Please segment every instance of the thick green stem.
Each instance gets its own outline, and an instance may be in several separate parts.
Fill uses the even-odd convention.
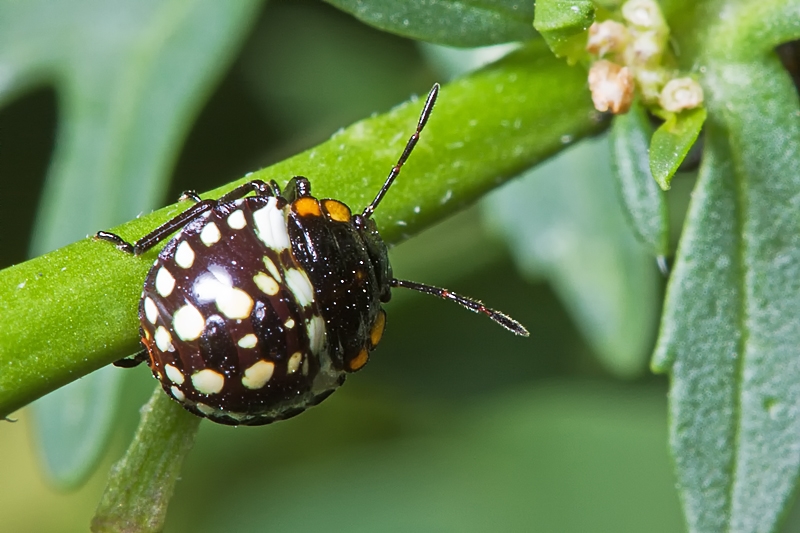
[[[107,486],[92,522],[92,532],[97,533],[113,532],[120,533],[152,533],[162,531],[168,505],[179,477],[183,460],[191,449],[201,419],[190,414],[169,398],[157,387],[149,402],[142,408],[142,421],[126,454],[112,469]]]

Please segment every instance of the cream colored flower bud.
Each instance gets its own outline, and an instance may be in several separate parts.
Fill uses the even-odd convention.
[[[600,57],[604,56],[610,52],[617,52],[622,51],[630,40],[630,35],[627,28],[621,23],[611,20],[607,20],[602,22],[594,22],[589,29],[589,35],[586,50],[590,53]]]
[[[691,78],[677,78],[670,81],[665,85],[660,94],[659,101],[661,107],[668,111],[675,112],[679,112],[686,109],[692,109],[700,106],[703,102],[704,97],[702,88],[698,82]]]
[[[625,59],[627,64],[636,65],[653,65],[659,62],[665,47],[666,41],[660,35],[655,32],[648,31],[640,33],[634,37],[632,42],[625,51]]]
[[[606,60],[599,60],[591,66],[588,76],[588,82],[595,108],[599,111],[604,112],[609,110],[615,114],[627,113],[633,100],[634,84],[633,76],[628,68]]]
[[[653,0],[628,0],[622,7],[622,17],[634,27],[640,30],[648,30],[655,31],[660,33],[667,30],[666,23],[659,6],[657,2]]]
[[[663,68],[658,67],[654,68],[638,68],[634,69],[634,77],[643,100],[649,104],[653,104],[658,103],[662,88],[669,79],[666,71]]]

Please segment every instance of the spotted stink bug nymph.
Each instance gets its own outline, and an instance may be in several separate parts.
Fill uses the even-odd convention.
[[[162,250],[145,279],[139,309],[142,352],[116,364],[130,367],[146,360],[167,394],[194,414],[227,425],[259,425],[289,418],[322,401],[344,382],[347,374],[362,369],[383,335],[387,317],[381,304],[389,301],[393,287],[403,287],[449,299],[473,311],[482,313],[517,335],[529,335],[525,328],[513,319],[476,301],[443,289],[394,278],[386,249],[372,216],[414,148],[434,106],[440,86],[434,85],[428,96],[413,135],[373,201],[358,215],[339,200],[314,198],[307,178],[295,175],[282,191],[276,182],[250,181],[215,200],[202,200],[192,191],[181,197],[196,202],[189,208],[131,245],[113,233],[101,231],[95,237],[112,242],[119,250],[139,256],[177,232]]]

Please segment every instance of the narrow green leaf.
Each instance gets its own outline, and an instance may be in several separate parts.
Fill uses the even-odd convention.
[[[690,531],[775,532],[792,497],[800,471],[800,362],[800,240],[800,209],[796,203],[800,197],[800,105],[793,84],[773,53],[758,60],[723,62],[729,42],[717,42],[719,54],[707,62],[706,82],[710,115],[700,176],[668,289],[660,337],[653,361],[654,370],[671,373],[671,440],[679,486]]]
[[[611,132],[611,142],[616,181],[624,209],[638,238],[657,256],[666,256],[668,252],[669,221],[664,194],[653,179],[650,169],[649,156],[649,146],[653,131],[645,109],[638,103],[634,103],[629,112],[614,117]]]
[[[653,134],[650,146],[650,167],[652,175],[662,190],[669,190],[671,180],[699,135],[706,118],[706,111],[703,107],[684,111],[678,114],[670,115],[664,123]]]
[[[412,157],[375,216],[384,238],[391,243],[421,230],[473,201],[493,187],[562,149],[562,138],[578,139],[602,129],[585,88],[585,70],[569,67],[551,55],[542,41],[536,41],[499,62],[443,87],[436,108]],[[155,251],[133,259],[105,243],[85,239],[31,261],[0,271],[0,374],[0,418],[36,398],[83,375],[137,350],[137,303],[144,278],[153,261]],[[421,102],[417,100],[356,124],[313,149],[208,193],[213,198],[249,179],[274,179],[282,183],[297,174],[310,177],[317,196],[340,198],[355,209],[368,204],[399,155],[418,118]],[[185,204],[172,205],[113,229],[126,238],[136,238],[185,209]]]
[[[393,0],[325,0],[331,4],[370,25],[399,35],[433,43],[461,47],[472,47],[535,39],[536,34],[531,26],[534,16],[534,2],[515,0],[415,0],[400,2]]]
[[[62,124],[35,231],[31,253],[36,256],[91,234],[96,228],[123,222],[159,204],[167,187],[166,178],[192,120],[242,40],[261,1],[222,3],[211,0],[157,0],[109,5],[100,10],[94,0],[72,0],[55,5],[47,0],[0,3],[0,63],[5,74],[0,89],[0,103],[34,83],[51,82],[59,93]]]
[[[179,477],[184,458],[192,448],[201,419],[190,414],[163,393],[162,388],[158,386],[147,404],[143,407],[141,421],[133,440],[124,457],[113,467],[104,493],[90,527],[93,533],[155,533],[162,531],[169,502]]]
[[[608,138],[585,141],[534,170],[522,180],[511,184],[489,197],[485,214],[503,234],[520,269],[532,277],[546,277],[562,300],[580,329],[609,370],[622,377],[639,375],[645,368],[657,315],[656,269],[642,246],[633,238],[614,191]]]
[[[737,417],[738,360],[741,356],[742,267],[740,258],[735,181],[729,152],[718,130],[709,126],[703,163],[670,279],[660,335],[653,362],[655,372],[671,372],[671,446],[675,459],[680,491],[684,498],[684,508],[691,531],[725,531],[730,504],[729,493],[733,480]]]
[[[585,31],[593,24],[595,13],[595,7],[593,1],[583,0],[538,0],[536,4],[534,27],[541,34],[552,50],[559,57],[565,57],[574,62],[585,52],[586,39]]]
[[[261,1],[222,3],[211,0],[153,0],[119,3],[101,9],[94,0],[70,0],[54,4],[45,0],[0,3],[0,63],[12,76],[0,84],[0,102],[33,83],[52,82],[60,97],[61,122],[54,158],[39,208],[31,250],[35,256],[80,239],[102,227],[116,225],[158,205],[167,184],[167,177],[192,119],[242,41]],[[88,475],[103,450],[115,415],[117,374],[112,373],[80,380],[56,395],[35,405],[35,429],[50,478],[64,488],[77,485]]]

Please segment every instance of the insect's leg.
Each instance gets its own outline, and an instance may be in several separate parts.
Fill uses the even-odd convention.
[[[178,199],[178,201],[191,200],[197,203],[201,202],[202,200],[195,190],[187,190],[182,193]]]
[[[141,255],[152,248],[171,234],[177,231],[203,213],[212,209],[219,203],[227,202],[241,198],[252,191],[261,196],[274,196],[274,192],[271,186],[260,180],[253,180],[234,189],[216,200],[203,200],[193,191],[187,191],[181,196],[199,201],[187,210],[160,226],[134,243],[129,243],[114,233],[101,231],[96,234],[94,238],[112,242],[119,250],[136,255]]]
[[[95,236],[96,239],[106,240],[113,243],[119,250],[139,256],[149,250],[169,236],[183,227],[201,214],[212,209],[217,205],[217,201],[213,200],[203,200],[168,221],[132,244],[125,241],[119,236],[113,233],[102,231],[98,232]]]
[[[271,187],[273,191],[275,196],[281,196],[281,189],[276,181],[273,179],[274,180],[270,180],[269,184]]]
[[[144,362],[148,360],[148,353],[146,349],[142,349],[141,351],[133,355],[119,360],[114,362],[114,366],[125,368],[130,368],[135,367]]]
[[[129,243],[123,239],[118,235],[113,233],[101,230],[94,235],[94,239],[98,240],[105,240],[114,244],[116,248],[122,251],[130,254],[134,254],[134,244]]]
[[[280,190],[277,184],[273,179],[268,185],[261,180],[253,180],[236,188],[217,199],[217,202],[225,202],[241,198],[250,192],[254,192],[260,196],[275,196],[280,195]],[[187,190],[182,193],[178,200],[179,201],[190,199],[196,202],[201,202],[202,200],[195,190]]]
[[[436,82],[429,93],[418,121],[416,130],[409,139],[400,157],[395,165],[391,170],[383,185],[374,199],[362,212],[362,217],[369,219],[391,186],[396,177],[400,174],[401,169],[412,152],[418,141],[421,133],[427,122],[431,114],[437,98],[440,87]]]
[[[299,198],[309,196],[311,195],[311,186],[309,180],[302,176],[294,176],[287,184],[283,195],[290,203]]]
[[[239,186],[220,197],[216,202],[221,203],[229,202],[246,196],[248,193],[253,192],[258,196],[264,196],[266,197],[277,196],[278,193],[274,190],[272,184],[268,184],[261,180],[253,180]]]
[[[408,288],[420,292],[433,295],[443,299],[448,299],[453,301],[465,308],[475,312],[483,314],[498,324],[515,334],[527,337],[529,333],[522,324],[503,313],[487,307],[481,302],[477,300],[459,295],[449,290],[406,280],[392,279],[390,283],[392,287],[399,287]]]

